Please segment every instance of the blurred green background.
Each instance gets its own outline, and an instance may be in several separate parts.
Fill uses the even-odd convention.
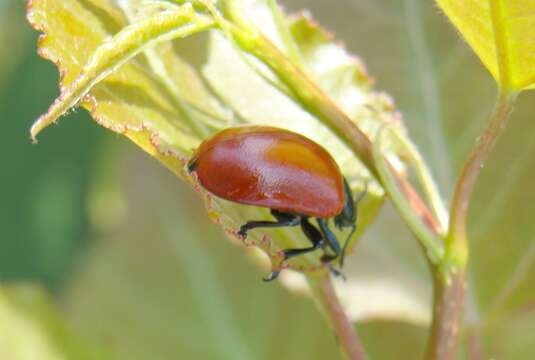
[[[311,301],[293,294],[278,284],[265,285],[259,281],[264,272],[240,249],[225,239],[220,229],[208,221],[199,197],[162,167],[125,140],[97,126],[83,110],[68,115],[60,124],[42,133],[36,146],[29,141],[28,128],[58,94],[56,66],[36,55],[36,35],[25,19],[25,3],[20,0],[0,0],[0,113],[2,127],[0,148],[0,281],[5,285],[0,297],[0,359],[94,358],[142,359],[333,359],[337,342]],[[379,89],[391,93],[403,115],[410,132],[433,171],[444,194],[449,196],[456,175],[494,102],[495,86],[490,76],[430,0],[339,0],[335,4],[321,0],[283,1],[291,12],[304,8],[364,60]],[[534,173],[533,94],[522,95],[508,130],[482,174],[471,213],[472,251],[471,284],[467,320],[476,324],[498,308],[499,327],[493,325],[482,332],[483,352],[509,359],[530,359],[535,349],[535,319],[531,281],[535,276],[534,220],[535,191],[531,185]],[[361,324],[358,329],[367,350],[374,359],[420,358],[427,332],[419,326],[385,321]],[[364,240],[395,242],[395,254],[404,260],[422,282],[430,280],[420,255],[403,255],[415,249],[414,242],[388,206]],[[49,344],[41,339],[40,332],[51,338]],[[29,323],[38,318],[36,328]]]

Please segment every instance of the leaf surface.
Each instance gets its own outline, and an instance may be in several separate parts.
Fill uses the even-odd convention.
[[[45,126],[80,98],[80,105],[88,109],[97,123],[130,139],[144,150],[162,162],[176,174],[194,184],[194,180],[184,172],[184,163],[198,143],[221,128],[241,124],[266,124],[291,129],[307,136],[324,146],[336,159],[356,194],[362,192],[365,182],[369,183],[367,194],[359,205],[358,232],[351,240],[350,250],[369,224],[374,220],[383,202],[383,191],[349,149],[298,100],[285,92],[283,82],[260,62],[241,50],[220,31],[213,30],[183,39],[146,46],[160,34],[152,26],[153,22],[174,19],[172,12],[180,10],[191,18],[201,15],[188,13],[191,9],[167,4],[165,8],[149,6],[144,1],[72,0],[32,0],[28,15],[34,27],[45,33],[40,42],[40,53],[57,64],[62,75],[62,94],[42,120]],[[334,38],[305,15],[290,17],[282,14],[278,19],[266,1],[246,1],[247,8],[258,29],[290,57],[289,48],[298,58],[299,72],[291,76],[305,77],[321,90],[320,95],[328,103],[332,101],[372,139],[386,121],[403,136],[406,132],[389,96],[373,91],[373,84],[362,63],[335,42]],[[403,309],[399,309],[394,301],[375,306],[370,302],[352,302],[353,286],[364,293],[368,291],[380,298],[388,287],[377,287],[357,274],[363,269],[348,265],[347,278],[355,277],[355,281],[339,285],[350,305],[354,304],[353,319],[394,318],[417,322],[427,321],[425,302],[416,299],[417,295],[398,286],[388,293],[389,298],[402,297]],[[236,205],[212,196],[195,187],[203,194],[210,218],[220,224],[231,237],[236,237],[236,231],[246,220],[270,218],[268,210]],[[275,269],[281,263],[280,249],[307,247],[309,242],[298,230],[278,230],[253,231],[244,244],[258,246],[268,254]],[[324,271],[317,253],[293,259],[287,265],[293,269],[307,271]],[[152,29],[150,34],[136,45],[138,29]],[[398,151],[389,139],[385,139],[386,146]],[[347,233],[336,232],[340,239],[346,239]]]
[[[535,35],[533,31],[535,24],[535,1],[531,0],[468,0],[464,1],[448,0],[437,0],[437,2],[481,60],[501,87],[518,91],[535,87]]]

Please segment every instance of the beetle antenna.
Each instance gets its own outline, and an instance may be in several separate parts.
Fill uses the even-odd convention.
[[[344,263],[345,256],[347,245],[348,247],[349,241],[350,239],[355,232],[356,230],[356,225],[354,224],[353,223],[351,231],[347,237],[344,243],[342,251],[340,257],[340,267],[343,267]]]
[[[365,181],[364,184],[364,188],[363,190],[355,200],[354,204],[355,206],[356,207],[364,197],[367,194],[368,190],[368,181]]]
[[[345,241],[343,247],[340,258],[340,266],[343,267],[345,256],[346,250],[349,243],[349,241],[355,232],[356,230],[356,224],[353,224],[352,227],[351,231]],[[364,184],[364,189],[355,200],[354,204],[355,210],[356,213],[358,211],[357,207],[360,202],[365,196],[367,194],[368,188],[368,184],[367,180]]]

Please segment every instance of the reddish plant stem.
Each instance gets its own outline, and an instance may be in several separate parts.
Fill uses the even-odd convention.
[[[450,248],[460,250],[466,247],[466,233],[467,215],[472,193],[479,174],[487,157],[501,134],[505,128],[506,122],[512,112],[517,93],[511,92],[500,92],[493,112],[490,118],[489,126],[478,139],[474,147],[470,156],[466,162],[458,179],[456,184],[450,211],[450,227],[448,239]]]
[[[364,360],[366,357],[362,346],[354,329],[353,325],[345,313],[332,284],[331,277],[326,273],[322,278],[311,280],[315,282],[313,285],[327,317],[337,337],[341,349],[345,356],[349,360]]]
[[[447,279],[438,271],[435,275],[434,294],[433,317],[430,339],[428,344],[427,355],[427,360],[451,360],[455,358],[455,353],[457,348],[458,336],[461,325],[464,306],[464,297],[466,286],[466,279],[464,271],[460,270],[457,273]]]
[[[438,234],[442,233],[443,230],[435,217],[419,194],[412,185],[403,175],[396,171],[394,167],[389,164],[390,171],[394,174],[397,184],[406,196],[407,200],[411,207],[414,211],[420,218],[425,225],[435,233]]]
[[[439,267],[435,269],[435,281],[433,319],[431,334],[428,345],[427,360],[449,360],[454,358],[457,346],[459,331],[462,321],[466,283],[465,271],[468,257],[467,217],[471,197],[479,174],[488,155],[505,128],[506,122],[512,111],[517,94],[512,92],[502,91],[499,95],[487,128],[477,141],[459,176],[456,184],[450,211],[450,226],[446,242],[446,255]]]

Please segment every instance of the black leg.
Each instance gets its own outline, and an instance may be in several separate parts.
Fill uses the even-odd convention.
[[[340,251],[340,247],[334,235],[326,225],[318,219],[318,224],[325,227],[326,231],[322,229],[323,233],[310,223],[306,217],[280,212],[276,210],[271,210],[271,213],[278,221],[250,221],[240,227],[239,234],[245,238],[248,230],[261,227],[266,227],[270,228],[277,227],[284,227],[301,225],[301,228],[306,237],[311,241],[312,247],[293,249],[289,249],[283,250],[284,257],[284,261],[316,250],[319,248],[324,247],[325,243],[324,239],[327,238],[330,247],[335,251],[336,255],[330,259],[328,254],[321,258],[323,262],[328,262],[339,256]],[[271,281],[276,279],[280,275],[280,270],[272,272],[269,276],[262,279],[265,281]],[[332,273],[338,277],[342,274],[330,265],[329,267]]]
[[[312,247],[293,249],[289,249],[283,250],[284,257],[284,261],[285,261],[294,257],[308,253],[316,250],[324,245],[324,241],[321,232],[308,222],[308,219],[300,217],[300,221],[301,227],[303,232],[312,243]],[[267,281],[271,281],[277,278],[280,272],[281,271],[274,271],[267,277],[262,280]]]
[[[326,263],[331,273],[336,277],[341,277],[345,282],[346,278],[343,273],[338,270],[329,262]]]
[[[301,220],[300,216],[286,213],[280,212],[276,210],[271,210],[271,214],[278,220],[276,221],[250,221],[241,226],[238,233],[241,237],[246,238],[248,231],[255,228],[264,227],[268,228],[279,227],[298,226]]]
[[[340,277],[345,281],[345,276],[331,264],[331,260],[332,261],[340,257],[340,268],[343,264],[343,256],[345,248],[341,249],[338,241],[336,237],[330,228],[329,229],[328,222],[324,219],[318,218],[316,219],[321,230],[323,235],[327,241],[327,243],[334,252],[334,254],[329,254],[325,253],[321,259],[324,263],[326,263],[329,269],[334,276]]]
[[[324,261],[331,261],[340,256],[340,267],[343,267],[345,256],[346,250],[350,239],[356,230],[356,225],[352,224],[350,233],[348,235],[341,250],[340,245],[336,237],[332,231],[328,226],[327,222],[323,219],[318,218],[317,220],[318,224],[328,243],[331,248],[335,253],[335,255],[330,255],[326,254],[323,258]]]
[[[307,218],[302,218],[301,223],[301,227],[303,232],[312,243],[311,247],[295,249],[288,249],[284,250],[285,259],[288,259],[311,252],[323,246],[324,240],[322,235],[313,225],[309,223]]]
[[[265,282],[269,282],[274,280],[279,277],[280,271],[281,270],[277,270],[277,271],[270,272],[272,273],[266,277],[264,277],[261,279]]]
[[[335,259],[341,255],[342,251],[339,243],[336,237],[329,227],[325,219],[317,218],[317,222],[319,227],[329,246],[335,254],[333,255],[327,255],[326,253],[325,259],[331,261]]]

